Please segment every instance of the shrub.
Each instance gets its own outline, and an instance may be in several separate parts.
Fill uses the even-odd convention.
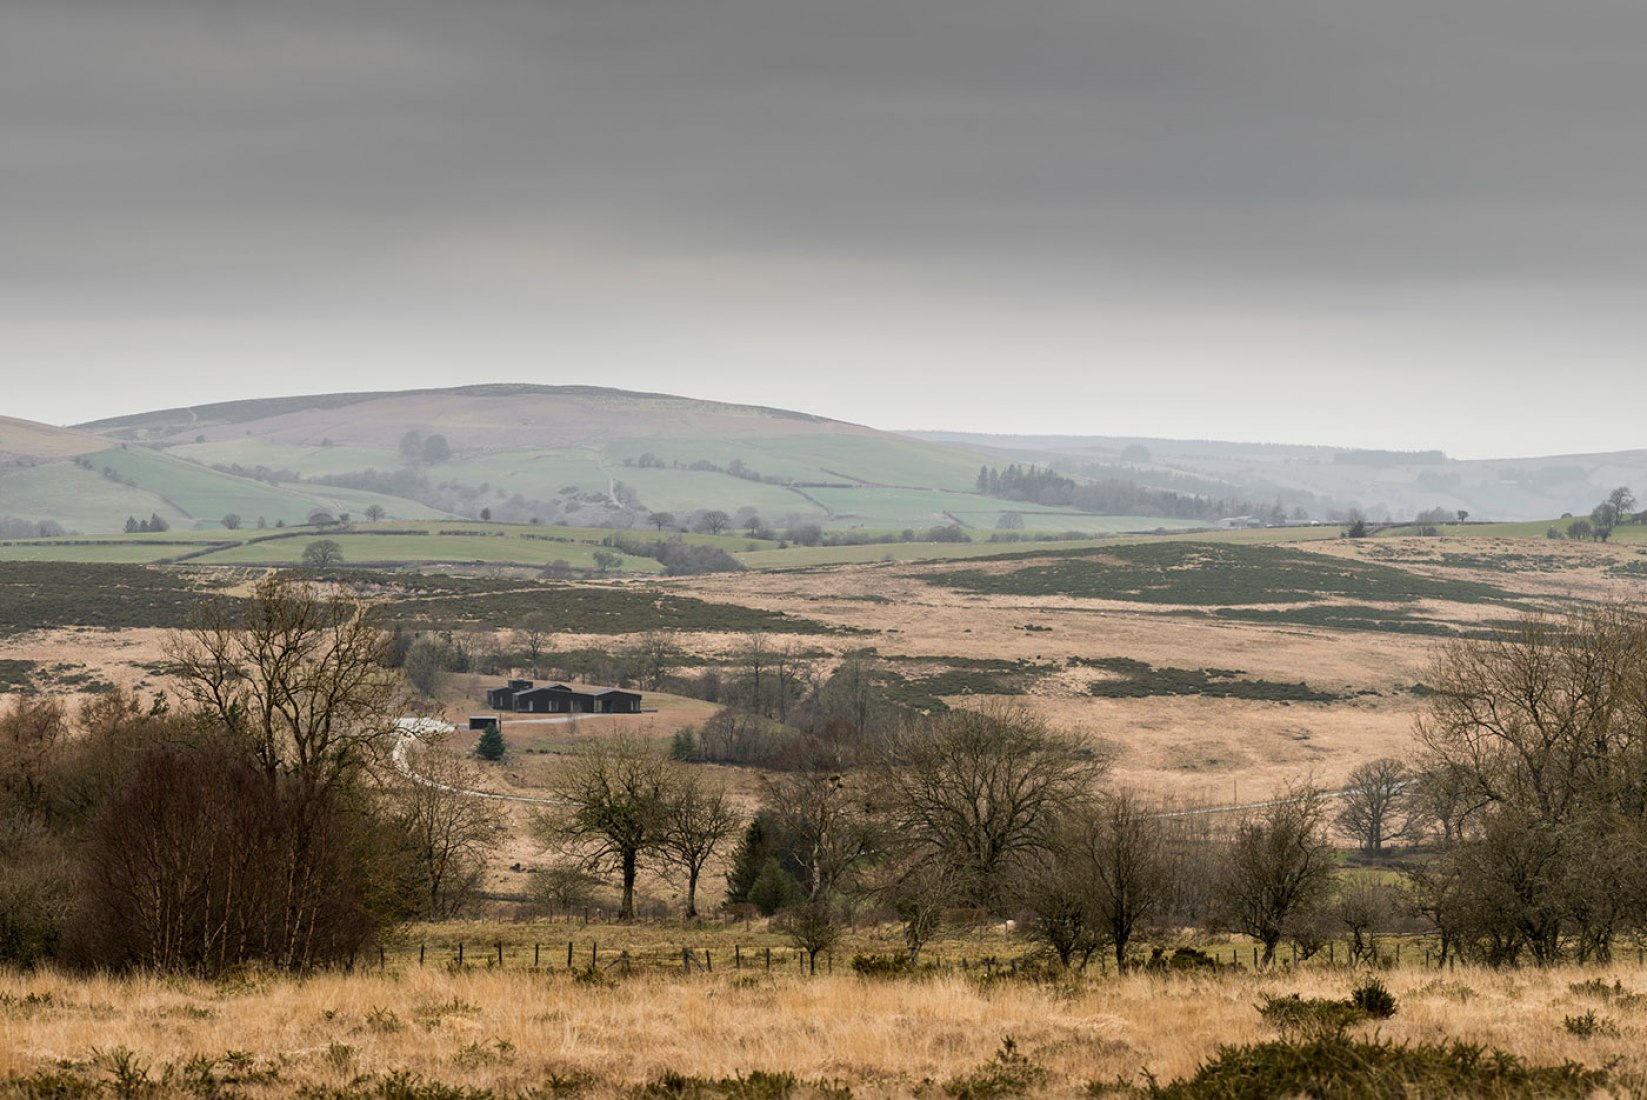
[[[1039,1087],[1047,1078],[1047,1070],[1018,1051],[1016,1042],[1009,1036],[1005,1036],[1000,1048],[992,1059],[968,1073],[953,1078],[942,1086],[944,1093],[955,1100],[993,1100],[997,1098],[1022,1096]]]
[[[1493,1097],[1497,1100],[1588,1097],[1607,1084],[1609,1072],[1570,1062],[1546,1066],[1529,1065],[1516,1055],[1467,1043],[1399,1045],[1388,1041],[1360,1041],[1337,1036],[1302,1042],[1279,1041],[1222,1048],[1192,1076],[1164,1086],[1150,1085],[1145,1095],[1162,1100],[1204,1100],[1210,1096],[1230,1100],[1260,1100],[1280,1096],[1332,1097],[1336,1100],[1382,1100],[1387,1097]]]
[[[1192,947],[1182,947],[1175,949],[1169,956],[1161,947],[1152,948],[1151,957],[1145,965],[1147,969],[1157,971],[1163,970],[1180,972],[1202,970],[1217,970],[1221,964],[1210,955]]]
[[[856,954],[851,961],[851,969],[860,976],[871,978],[901,978],[936,973],[938,967],[933,963],[915,963],[905,954]]]
[[[1368,1017],[1376,1019],[1387,1019],[1395,1015],[1397,1008],[1396,999],[1381,981],[1375,978],[1354,989],[1350,996],[1350,1003]]]
[[[1309,1040],[1340,1037],[1348,1027],[1365,1019],[1365,1012],[1349,1001],[1320,998],[1303,998],[1296,993],[1285,996],[1265,995],[1259,1007],[1260,1015],[1286,1038],[1299,1037]]]
[[[1616,1037],[1620,1034],[1617,1025],[1605,1017],[1598,1017],[1593,1010],[1588,1010],[1582,1014],[1564,1016],[1563,1027],[1566,1032],[1577,1037],[1586,1039],[1596,1037]]]

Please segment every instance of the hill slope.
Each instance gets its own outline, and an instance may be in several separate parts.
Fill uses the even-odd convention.
[[[1137,437],[1013,436],[947,432],[911,432],[912,437],[993,454],[995,462],[1036,462],[1095,479],[1119,477],[1178,491],[1278,501],[1322,519],[1329,510],[1360,509],[1372,518],[1409,519],[1421,511],[1438,508],[1506,522],[1546,519],[1568,512],[1585,514],[1612,489],[1623,484],[1647,491],[1647,449],[1598,454],[1467,460],[1451,459],[1441,452],[1402,452],[1329,447],[1176,440]]]
[[[706,509],[757,515],[767,524],[817,523],[834,527],[917,528],[953,523],[991,529],[1011,504],[971,493],[980,459],[970,452],[803,413],[599,388],[501,384],[387,393],[358,393],[244,401],[140,414],[89,423],[80,430],[127,445],[127,453],[160,454],[206,471],[309,496],[348,490],[375,493],[390,517],[410,518],[435,512],[519,522],[643,525],[652,512],[671,512],[681,521]],[[192,495],[211,500],[210,506],[193,507],[182,490],[161,493],[200,520],[217,519],[224,494],[196,487]],[[1092,519],[1057,509],[1019,508],[1042,516],[1036,527],[1087,529]],[[179,468],[161,482],[175,487],[185,472]],[[417,505],[417,511],[382,502],[391,497]]]

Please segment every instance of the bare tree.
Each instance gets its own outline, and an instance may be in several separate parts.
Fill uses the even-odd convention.
[[[499,803],[464,793],[478,786],[478,771],[440,744],[417,749],[410,764],[419,780],[402,779],[392,792],[392,812],[411,842],[423,885],[425,915],[436,921],[457,917],[475,899],[487,859],[505,828]]]
[[[1543,965],[1568,956],[1605,961],[1617,934],[1647,924],[1647,901],[1639,887],[1647,857],[1647,619],[1625,605],[1583,608],[1559,619],[1531,615],[1493,638],[1462,640],[1444,647],[1428,680],[1436,687],[1418,729],[1431,776],[1444,781],[1449,794],[1448,840],[1438,860],[1417,876],[1421,900],[1451,945],[1490,964],[1512,963],[1525,953]]]
[[[817,955],[834,947],[841,937],[841,921],[832,899],[816,897],[782,912],[776,920],[777,925],[797,948],[807,954],[810,971],[816,973]]]
[[[1386,883],[1362,879],[1342,884],[1331,904],[1330,911],[1336,923],[1350,934],[1350,962],[1376,963],[1377,959],[1377,935],[1388,927],[1398,912],[1400,900],[1395,888]]]
[[[667,630],[652,630],[635,636],[622,650],[623,663],[630,671],[639,686],[648,690],[657,690],[673,670],[686,658],[676,633]]]
[[[170,637],[164,646],[170,669],[185,699],[199,712],[247,746],[265,774],[293,773],[320,787],[331,787],[350,779],[385,751],[395,735],[393,720],[401,684],[399,673],[388,667],[389,639],[369,606],[283,575],[274,575],[258,583],[244,604],[206,603],[190,627]]]
[[[1262,965],[1272,964],[1276,947],[1287,930],[1290,919],[1322,903],[1330,890],[1332,879],[1332,850],[1322,835],[1326,807],[1319,791],[1309,786],[1291,787],[1269,805],[1254,812],[1239,823],[1230,841],[1218,890],[1223,916],[1231,927],[1258,940],[1263,948]]]
[[[1078,834],[1082,844],[1074,856],[1089,862],[1094,911],[1113,950],[1118,970],[1126,966],[1126,951],[1136,933],[1159,915],[1171,899],[1174,873],[1173,821],[1162,818],[1158,807],[1149,806],[1130,792],[1117,792],[1104,795],[1087,827]]]
[[[887,734],[878,747],[876,766],[877,802],[889,832],[910,846],[914,860],[940,862],[953,870],[967,902],[998,913],[1008,899],[1007,884],[1014,861],[1048,846],[1048,831],[1059,814],[1087,801],[1108,765],[1108,750],[1050,730],[1042,721],[1020,708],[996,707],[977,710],[955,710],[929,721],[902,725]]]
[[[620,873],[622,894],[619,918],[626,921],[634,917],[634,890],[641,857],[658,849],[667,833],[672,778],[665,759],[648,744],[630,739],[593,746],[587,753],[574,759],[551,783],[555,794],[566,806],[559,812],[552,812],[539,820],[539,833],[552,843],[568,844],[591,870],[615,869]]]
[[[825,771],[784,773],[764,779],[765,802],[774,824],[800,865],[808,901],[828,899],[840,888],[849,875],[882,851],[866,802],[867,792],[858,778]]]
[[[524,642],[532,674],[537,675],[542,658],[545,639],[555,630],[556,622],[547,612],[533,611],[522,617],[517,628]]]
[[[1410,834],[1409,808],[1414,777],[1403,761],[1386,757],[1361,764],[1352,771],[1346,784],[1335,821],[1340,830],[1368,853],[1381,853],[1387,841],[1402,838]]]
[[[744,819],[734,806],[725,788],[681,769],[673,780],[664,810],[663,831],[659,841],[659,850],[665,861],[679,869],[686,876],[686,917],[697,918],[697,891],[703,870],[716,851],[743,826]]]
[[[1619,486],[1611,491],[1606,498],[1606,503],[1611,507],[1613,514],[1619,522],[1623,522],[1635,507],[1637,502],[1632,490],[1627,486]]]

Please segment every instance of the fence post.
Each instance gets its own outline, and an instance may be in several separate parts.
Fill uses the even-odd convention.
[[[770,947],[765,947],[765,969],[770,972],[771,966],[771,951]]]
[[[536,969],[540,966],[540,944],[534,942],[534,957],[533,968]]]
[[[713,972],[712,952],[706,949],[705,958],[705,969],[709,972]]]
[[[591,962],[591,969],[597,968],[598,963],[598,941],[592,941]]]
[[[574,965],[574,959],[573,955],[574,949],[574,944],[569,939],[567,947],[567,966],[568,970],[572,969]]]
[[[425,963],[425,953],[426,945],[420,942],[419,953],[419,966],[422,967]]]
[[[460,968],[464,964],[464,945],[461,939],[458,943],[458,952],[457,961]]]
[[[734,951],[734,966],[735,970],[741,970],[741,945],[735,944]]]
[[[380,964],[380,971],[383,971],[386,967],[385,948],[381,945],[379,946]]]
[[[1253,969],[1258,970],[1258,948],[1255,944],[1252,949]]]

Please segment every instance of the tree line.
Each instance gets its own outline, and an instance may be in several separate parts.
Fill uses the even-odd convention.
[[[1053,728],[1025,709],[1003,703],[924,715],[896,705],[869,654],[838,660],[753,635],[723,672],[721,712],[668,744],[600,738],[551,779],[557,802],[532,828],[558,861],[537,877],[542,893],[564,898],[596,881],[616,892],[623,917],[637,913],[637,882],[652,872],[678,884],[689,914],[698,911],[707,875],[725,873],[725,903],[768,915],[813,957],[835,944],[850,913],[898,921],[909,967],[948,923],[1012,919],[1059,964],[1078,968],[1102,952],[1124,966],[1195,931],[1249,935],[1268,966],[1286,943],[1302,958],[1344,939],[1358,960],[1376,956],[1378,937],[1393,930],[1429,931],[1443,955],[1499,965],[1608,960],[1616,944],[1647,932],[1647,623],[1633,608],[1605,606],[1522,620],[1490,637],[1452,639],[1436,653],[1412,762],[1378,759],[1359,767],[1341,793],[1300,784],[1243,812],[1222,815],[1164,802],[1115,781],[1111,743]],[[176,696],[99,695],[72,715],[50,697],[13,695],[0,718],[0,959],[214,974],[249,962],[300,971],[348,964],[406,919],[452,917],[471,901],[502,826],[489,802],[460,794],[477,785],[470,763],[437,745],[408,749],[392,716],[415,712],[389,636],[366,605],[278,576],[238,604],[209,603],[166,647]],[[661,633],[632,641],[638,677],[661,683],[684,657]],[[757,804],[738,799],[703,762],[760,763]],[[1347,840],[1396,874],[1375,879],[1342,872],[1337,852]]]

